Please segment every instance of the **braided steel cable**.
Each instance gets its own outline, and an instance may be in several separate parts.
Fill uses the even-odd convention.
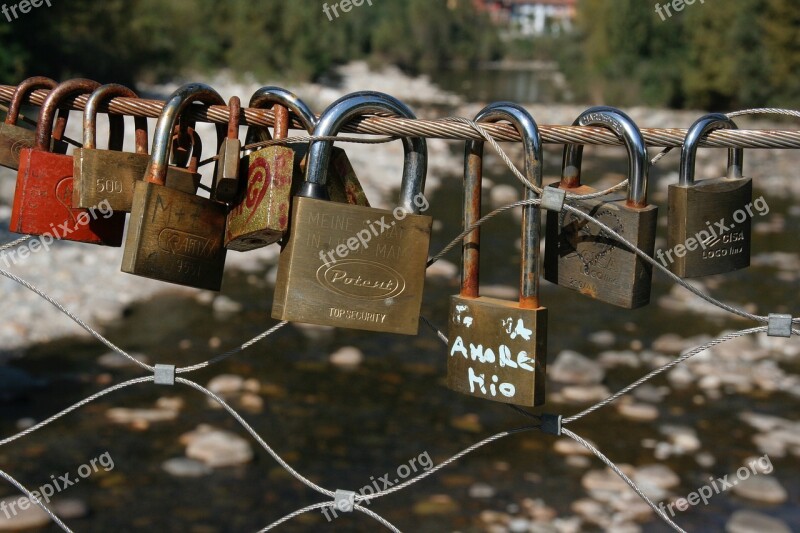
[[[343,128],[343,132],[401,137],[420,137],[456,140],[483,140],[482,135],[469,125],[458,123],[448,119],[428,120],[418,119],[414,120],[380,116],[356,119]],[[800,149],[800,130],[717,130],[708,135],[699,145],[705,147],[763,149]],[[572,126],[540,126],[543,142],[547,144],[581,144],[614,146],[622,144],[614,133],[603,128]],[[155,118],[159,117],[164,102],[159,100],[126,98],[118,97],[108,101],[100,110],[117,114]],[[678,128],[660,129],[643,127],[642,132],[648,147],[682,147],[687,130]],[[229,120],[229,107],[220,105],[207,107],[198,105],[190,109],[189,118],[201,122],[227,124]],[[242,108],[241,126],[254,125],[268,127],[275,125],[273,111],[251,108]],[[515,128],[505,124],[487,124],[482,126],[496,141],[520,142],[521,138]],[[65,102],[71,110],[84,110],[89,95],[82,95]],[[33,92],[26,101],[35,105],[42,105],[49,91],[40,89]],[[9,102],[16,86],[2,85],[0,89],[0,102]],[[305,129],[293,119],[292,126],[297,129]]]

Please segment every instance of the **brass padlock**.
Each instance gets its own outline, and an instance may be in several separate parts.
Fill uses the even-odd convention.
[[[123,254],[122,271],[163,281],[211,290],[220,290],[226,252],[223,244],[226,208],[223,204],[166,186],[167,162],[171,137],[178,115],[196,100],[208,105],[224,105],[224,100],[208,85],[194,83],[181,86],[167,99],[157,123],[150,163],[146,170],[144,180],[136,183],[130,221]]]
[[[26,79],[17,86],[12,96],[4,123],[0,123],[0,165],[16,170],[18,169],[20,150],[24,148],[32,148],[35,143],[35,130],[22,127],[17,124],[19,118],[21,105],[27,96],[37,89],[54,89],[58,83],[47,77],[38,76]],[[51,152],[62,154],[66,152],[66,144],[61,140],[66,126],[68,111],[59,110],[56,126],[52,135]]]
[[[131,208],[134,184],[142,178],[149,158],[147,151],[147,123],[145,117],[135,117],[135,145],[136,153],[122,153],[122,138],[113,138],[123,131],[122,116],[109,114],[112,135],[109,140],[109,150],[96,149],[96,130],[98,109],[102,103],[116,97],[137,98],[137,94],[123,85],[109,84],[102,86],[93,92],[86,104],[83,117],[83,147],[74,150],[74,182],[72,203],[75,208],[89,208],[105,202],[115,211],[128,212]]]
[[[545,279],[595,299],[625,308],[632,309],[647,305],[650,300],[652,275],[652,265],[594,223],[571,213],[548,211],[545,256]],[[639,128],[626,114],[617,109],[603,106],[591,108],[580,115],[573,125],[602,127],[611,130],[626,146],[629,159],[629,180],[627,197],[616,194],[576,202],[574,206],[589,214],[632,243],[649,256],[653,257],[658,207],[647,203],[647,189],[649,165],[645,142]],[[581,183],[582,145],[569,145],[565,148],[561,182],[552,185],[576,194],[590,194],[598,191]]]
[[[60,84],[49,93],[42,106],[36,132],[36,142],[33,148],[23,148],[20,152],[20,161],[9,227],[12,232],[34,235],[48,235],[59,239],[110,246],[120,246],[123,238],[125,222],[125,213],[116,213],[100,204],[98,209],[76,209],[72,207],[74,161],[72,155],[58,154],[48,151],[51,144],[51,133],[55,112],[66,99],[93,92],[101,84],[87,79],[71,79]]]
[[[752,179],[743,177],[743,149],[729,149],[727,176],[695,182],[694,171],[697,149],[702,137],[717,128],[737,129],[736,124],[724,114],[709,114],[696,121],[688,131],[681,153],[679,184],[670,184],[668,196],[669,213],[668,242],[669,250],[665,253],[659,250],[657,258],[675,274],[684,278],[696,277],[730,272],[748,267],[750,263],[752,218],[746,211],[752,204]]]
[[[247,169],[246,187],[229,213],[226,231],[226,247],[231,250],[246,251],[262,247],[278,241],[287,235],[291,196],[300,188],[305,170],[309,143],[291,143],[287,145],[276,145],[256,150],[244,158],[242,166]],[[316,117],[307,105],[294,94],[282,88],[269,86],[259,89],[252,97],[249,106],[257,108],[272,107],[275,118],[275,139],[285,138],[288,134],[290,111],[310,134],[316,125]],[[334,147],[332,154],[326,186],[330,199],[335,202],[369,206],[366,196],[343,150]],[[259,137],[251,142],[270,141],[268,130],[258,128],[248,131],[248,137]]]
[[[239,189],[239,179],[241,152],[241,143],[238,137],[241,111],[241,102],[239,96],[232,96],[229,101],[229,120],[227,130],[227,136],[223,139],[218,153],[218,157],[213,188],[216,200],[228,203],[234,201]]]
[[[539,304],[539,252],[541,220],[538,205],[523,206],[522,229],[520,295],[518,303],[479,295],[479,271],[480,229],[476,228],[463,238],[462,253],[463,265],[460,294],[451,297],[448,333],[447,383],[449,388],[465,394],[495,401],[525,406],[542,405],[545,400],[545,381],[547,334],[547,310]],[[515,104],[501,102],[489,105],[476,116],[475,122],[509,121],[520,132],[525,149],[525,171],[528,179],[540,187],[542,183],[542,142],[536,122],[525,109]],[[465,164],[464,229],[471,227],[481,216],[483,141],[467,141]],[[534,190],[525,188],[525,200],[536,198]]]
[[[427,147],[424,138],[404,138],[405,159],[400,206],[391,211],[328,201],[326,187],[331,141],[314,141],[310,149],[305,181],[293,200],[289,239],[281,253],[272,312],[272,318],[356,329],[407,334],[417,334],[432,218],[418,213],[421,206],[428,205],[423,195],[427,166]],[[334,136],[349,121],[369,113],[388,113],[413,120],[414,114],[403,103],[388,95],[374,92],[359,92],[343,97],[329,106],[322,115],[314,131],[314,136]]]

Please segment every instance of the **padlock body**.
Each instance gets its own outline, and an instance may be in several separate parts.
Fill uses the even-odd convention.
[[[597,225],[568,212],[559,213],[548,211],[545,256],[545,279],[595,299],[628,309],[634,309],[647,305],[650,300],[652,276],[652,266]],[[640,209],[627,206],[624,196],[610,195],[600,198],[582,201],[575,206],[598,219],[649,256],[653,257],[658,208],[652,204]],[[589,194],[597,191],[587,186],[567,189],[576,194]]]
[[[281,253],[272,313],[273,318],[353,329],[408,334],[417,334],[432,220],[430,216],[407,214],[402,220],[395,219],[392,211],[299,197],[293,199],[290,238]]]
[[[51,153],[33,149],[23,149],[20,154],[20,163],[10,224],[10,230],[17,233],[36,235],[48,235],[59,239],[111,246],[121,246],[125,222],[125,214],[104,208],[78,209],[72,208],[74,160],[72,156]]]
[[[351,164],[346,152],[342,148],[332,147],[329,163],[326,184],[329,197],[334,202],[365,206],[370,206],[367,196],[362,187]],[[292,145],[296,155],[295,163],[298,169],[296,182],[301,183],[305,172],[309,145],[307,143]]]
[[[449,388],[464,394],[495,401],[523,406],[534,406],[543,404],[545,400],[545,383],[547,340],[547,312],[546,308],[530,309],[521,309],[518,303],[488,297],[468,298],[454,295],[451,299],[448,329],[448,346],[447,383]]]
[[[752,213],[747,213],[747,208],[752,209],[752,180],[748,178],[735,179],[719,178],[700,181],[688,186],[670,185],[668,196],[668,249],[666,254],[659,254],[659,258],[675,274],[684,278],[696,277],[731,272],[750,266]]]
[[[226,202],[231,202],[236,198],[239,188],[239,174],[241,154],[241,143],[239,139],[225,138],[220,148],[216,169],[214,191],[214,197],[217,201]]]
[[[251,153],[248,158],[243,158],[242,167],[247,169],[246,187],[241,193],[238,201],[228,214],[225,236],[225,244],[228,249],[246,251],[269,245],[281,239],[288,228],[295,153],[290,148],[283,146],[271,146]]]
[[[294,143],[287,146],[292,152],[292,176],[288,185],[282,172],[286,172],[283,152],[260,150],[243,159],[243,166],[248,167],[246,182],[247,188],[229,214],[226,232],[226,247],[231,250],[246,251],[266,246],[278,241],[287,234],[290,199],[303,183],[308,149],[308,143]],[[330,200],[337,203],[348,203],[354,205],[369,206],[369,202],[344,150],[335,147],[332,151],[326,187]],[[264,158],[254,157],[255,154],[264,154]],[[276,179],[274,172],[280,173]],[[264,191],[267,186],[272,189]]]
[[[35,131],[15,125],[2,123],[0,126],[0,165],[8,168],[15,169],[19,169],[19,163],[20,151],[24,148],[32,148],[35,143]]]
[[[141,181],[135,184],[132,210],[123,254],[122,271],[167,282],[218,291],[221,287],[226,251],[223,245],[225,216],[225,206],[205,198],[167,187]]]
[[[116,151],[83,148],[74,150],[75,178],[72,203],[74,207],[87,208],[98,205],[105,201],[114,211],[130,212],[133,201],[134,184],[142,180],[150,158],[148,154],[128,153]],[[194,173],[182,168],[169,166],[166,181],[167,186],[192,194],[196,192],[201,177],[199,173]]]

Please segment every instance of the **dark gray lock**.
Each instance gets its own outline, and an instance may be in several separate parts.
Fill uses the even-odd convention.
[[[545,279],[604,302],[630,309],[641,307],[649,303],[651,290],[652,266],[596,224],[571,213],[548,211],[545,256]],[[654,250],[658,207],[647,203],[647,188],[649,164],[644,138],[635,123],[623,112],[614,108],[604,106],[588,109],[572,125],[602,127],[613,131],[626,146],[629,159],[629,184],[627,196],[614,194],[575,203],[576,207],[591,215],[652,257]],[[592,188],[581,184],[582,145],[572,145],[565,147],[561,182],[550,185],[581,195],[598,192]]]
[[[697,149],[703,136],[716,129],[737,129],[736,124],[724,114],[709,114],[696,121],[688,131],[681,153],[680,174],[679,183],[669,185],[668,202],[669,210],[668,249],[666,253],[659,252],[659,259],[668,265],[673,273],[683,278],[697,277],[730,272],[748,267],[750,263],[752,217],[746,210],[752,203],[752,179],[742,177],[743,149],[729,149],[727,176],[695,182],[694,175]]]

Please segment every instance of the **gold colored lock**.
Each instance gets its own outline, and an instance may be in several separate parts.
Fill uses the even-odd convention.
[[[143,180],[135,184],[133,204],[123,257],[122,271],[163,281],[211,290],[220,290],[226,253],[223,242],[226,210],[226,205],[166,186],[167,164],[171,136],[178,115],[196,100],[208,105],[224,105],[224,100],[210,86],[195,83],[182,86],[168,98],[156,127],[152,155]]]
[[[652,265],[595,223],[572,213],[548,211],[544,277],[549,281],[597,300],[628,309],[634,309],[647,305],[651,297]],[[606,196],[576,202],[576,207],[603,223],[649,256],[653,257],[655,241],[658,207],[647,202],[647,192],[649,165],[645,141],[638,127],[626,114],[615,108],[602,106],[588,109],[577,118],[573,125],[602,127],[614,132],[627,148],[629,163],[628,189],[627,196],[614,193]],[[581,195],[596,193],[595,189],[581,184],[582,145],[570,144],[565,147],[561,182],[550,185]]]
[[[149,158],[147,151],[147,123],[145,117],[135,117],[135,153],[125,153],[121,151],[123,128],[121,116],[109,114],[111,133],[108,150],[101,150],[96,148],[96,129],[98,108],[105,101],[118,97],[137,98],[136,93],[124,86],[115,84],[108,84],[100,87],[92,93],[86,104],[83,117],[83,147],[74,150],[74,182],[72,202],[74,208],[90,208],[105,202],[115,211],[128,212],[131,208],[134,184],[142,178]]]
[[[479,295],[479,273],[480,229],[476,228],[464,237],[462,249],[463,268],[460,294],[451,297],[448,331],[447,383],[449,388],[468,395],[495,401],[525,406],[542,405],[545,399],[545,378],[547,342],[547,309],[539,305],[539,249],[541,220],[538,206],[526,205],[523,209],[522,228],[520,296],[518,303]],[[501,102],[489,105],[476,116],[475,122],[509,121],[520,132],[525,149],[525,171],[529,180],[541,188],[542,182],[542,143],[537,124],[525,109],[515,104]],[[467,141],[465,166],[464,229],[471,227],[481,216],[483,141]],[[525,200],[535,199],[535,191],[525,188]]]
[[[724,114],[711,114],[700,118],[688,131],[681,153],[679,184],[669,184],[668,195],[668,249],[666,253],[659,251],[657,258],[675,274],[684,278],[697,277],[731,272],[749,267],[750,263],[752,232],[752,216],[739,217],[739,213],[746,213],[752,202],[753,179],[743,177],[743,149],[729,149],[727,176],[695,182],[694,169],[698,146],[703,136],[716,128],[737,129],[736,124]]]
[[[48,77],[37,76],[26,79],[17,86],[12,96],[4,123],[0,123],[0,165],[16,170],[19,166],[20,149],[31,148],[35,145],[35,130],[22,127],[17,124],[19,118],[21,105],[27,96],[37,89],[53,89],[59,84]],[[59,110],[56,125],[52,135],[51,152],[61,154],[66,153],[67,146],[61,139],[65,131],[69,112],[64,110]]]
[[[432,220],[429,216],[418,214],[420,207],[429,205],[422,195],[427,166],[427,147],[423,138],[404,138],[405,158],[400,205],[394,211],[332,202],[327,200],[326,181],[332,141],[314,141],[310,149],[305,181],[293,200],[289,240],[281,253],[272,313],[273,318],[356,329],[409,334],[417,334]],[[333,136],[350,120],[370,113],[389,113],[406,118],[415,118],[409,108],[389,95],[373,92],[360,92],[345,96],[327,108],[314,131],[314,136]]]

